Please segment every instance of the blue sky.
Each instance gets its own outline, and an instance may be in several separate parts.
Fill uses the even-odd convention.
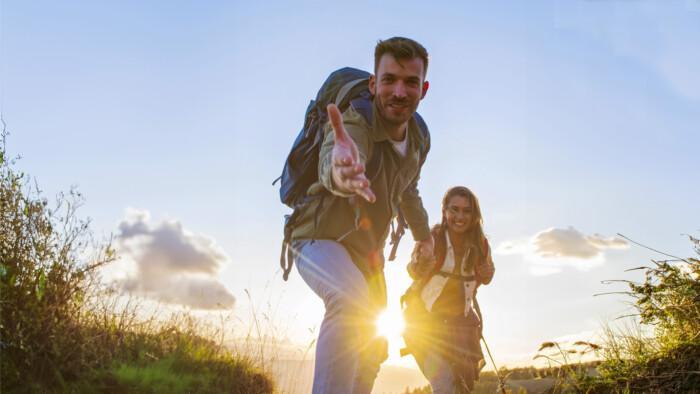
[[[346,65],[371,70],[376,40],[402,34],[422,42],[430,53],[430,91],[418,109],[430,125],[434,144],[419,185],[432,221],[438,220],[440,198],[449,185],[464,184],[476,192],[482,204],[486,232],[493,246],[520,245],[496,256],[497,272],[493,284],[480,290],[480,298],[493,351],[506,363],[525,362],[542,341],[593,330],[626,310],[617,298],[591,296],[612,289],[599,281],[633,276],[622,271],[660,256],[634,246],[623,249],[600,246],[619,233],[673,254],[687,256],[692,252],[682,233],[699,234],[698,175],[700,138],[700,1],[595,1],[477,2],[356,2],[351,6],[314,2],[33,2],[3,1],[0,6],[0,77],[2,113],[11,134],[7,142],[10,153],[23,155],[18,166],[35,176],[48,196],[75,184],[87,199],[81,214],[91,217],[97,234],[120,234],[119,223],[142,223],[152,231],[215,253],[204,268],[193,269],[203,283],[218,283],[237,299],[235,309],[244,316],[248,303],[243,289],[250,289],[256,302],[279,301],[281,310],[297,317],[289,331],[291,340],[303,342],[308,328],[319,324],[322,308],[294,271],[289,283],[283,283],[277,269],[283,215],[287,212],[270,183],[278,175],[309,101],[329,72]],[[405,237],[397,261],[386,268],[393,304],[409,281],[403,270],[411,244]],[[600,245],[594,256],[583,257],[570,253],[575,242],[579,246]],[[537,249],[536,239],[553,241],[557,250]],[[173,251],[158,251],[167,272]],[[150,213],[149,222],[133,209]]]

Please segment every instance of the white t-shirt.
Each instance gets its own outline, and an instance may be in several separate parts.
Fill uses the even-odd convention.
[[[389,139],[391,142],[394,149],[400,156],[405,157],[407,153],[408,143],[408,132],[406,132],[404,139],[401,141],[396,141],[390,138]]]

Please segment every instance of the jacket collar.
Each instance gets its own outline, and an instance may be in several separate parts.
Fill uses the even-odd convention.
[[[373,114],[372,118],[371,133],[373,141],[376,142],[386,141],[390,139],[384,126],[384,122],[379,112],[376,100],[372,100],[372,108]],[[419,141],[421,145],[424,143],[422,133],[421,133],[414,117],[411,117],[408,123],[408,127],[407,132],[409,140],[409,144],[413,144],[415,141]]]

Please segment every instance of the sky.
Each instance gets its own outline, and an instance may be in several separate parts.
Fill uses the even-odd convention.
[[[685,234],[699,236],[700,98],[700,0],[474,2],[358,1],[350,5],[311,1],[289,2],[143,2],[11,1],[0,1],[0,108],[8,129],[7,152],[23,157],[16,165],[34,177],[48,197],[74,186],[86,197],[79,214],[92,219],[92,229],[101,237],[113,236],[122,258],[108,273],[123,289],[168,303],[199,309],[231,311],[247,322],[252,310],[270,309],[291,344],[309,344],[322,319],[323,306],[294,270],[288,282],[283,282],[278,264],[284,214],[289,213],[271,183],[279,175],[292,142],[302,124],[305,108],[330,71],[347,66],[371,70],[376,41],[398,35],[414,38],[428,48],[430,90],[418,109],[430,127],[433,145],[418,185],[432,222],[440,220],[440,199],[449,186],[466,185],[478,195],[497,270],[493,283],[480,289],[478,297],[485,319],[485,336],[500,365],[528,365],[541,342],[559,339],[587,339],[605,323],[631,311],[622,297],[593,295],[625,288],[600,281],[640,278],[628,269],[665,257],[625,241],[619,234],[674,255],[691,256],[692,250]],[[391,311],[398,313],[398,298],[411,282],[404,270],[412,244],[408,235],[403,239],[396,261],[386,265]],[[412,360],[396,356],[399,346],[394,340],[389,364],[414,367]]]

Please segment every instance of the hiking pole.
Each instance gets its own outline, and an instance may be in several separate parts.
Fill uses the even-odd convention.
[[[474,298],[474,306],[478,317],[480,321],[480,337],[487,351],[487,353],[494,367],[495,371],[499,384],[499,390],[501,394],[506,394],[505,386],[505,382],[501,377],[497,366],[491,353],[487,343],[483,334],[483,327],[484,327],[482,314],[480,308],[480,306],[475,296]]]
[[[499,371],[485,339],[482,332],[481,337],[481,339],[487,351],[487,353],[494,367],[495,371],[499,384],[499,389],[501,393],[502,394],[506,394],[505,387],[505,383],[501,378]]]

